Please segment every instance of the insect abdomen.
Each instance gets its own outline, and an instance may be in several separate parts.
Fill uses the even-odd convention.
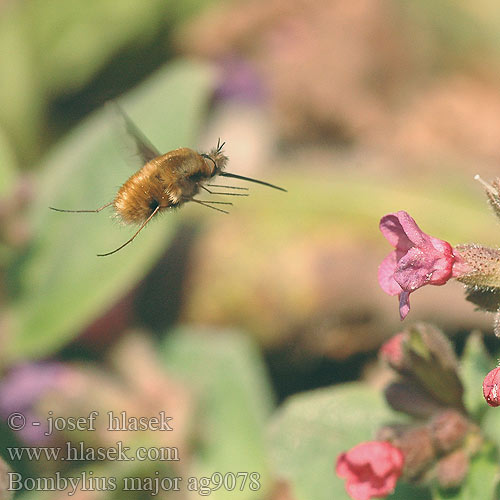
[[[143,168],[130,177],[122,186],[118,192],[114,202],[114,207],[117,215],[121,218],[124,223],[141,224],[150,216],[158,205],[162,208],[166,208],[172,204],[164,187],[165,181],[164,177],[158,167],[156,158],[146,164]]]

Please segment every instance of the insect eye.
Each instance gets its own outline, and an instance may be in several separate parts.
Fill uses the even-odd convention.
[[[217,165],[215,161],[210,155],[206,154],[201,154],[201,155],[203,158],[211,160],[213,163],[215,168],[217,168]]]

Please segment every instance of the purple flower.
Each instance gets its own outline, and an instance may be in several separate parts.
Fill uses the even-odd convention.
[[[29,363],[17,366],[10,371],[0,384],[0,416],[5,419],[12,413],[20,413],[26,418],[26,426],[18,432],[23,440],[32,444],[40,444],[47,441],[46,432],[46,420],[41,416],[37,415],[36,408],[37,403],[42,399],[47,392],[59,390],[63,386],[69,371],[68,367],[60,363],[51,362],[43,363]],[[39,421],[41,425],[32,424]]]
[[[395,250],[388,255],[379,266],[378,275],[379,284],[386,293],[399,296],[399,306],[401,319],[405,318],[410,309],[409,296],[415,290],[425,285],[443,285],[451,278],[461,277],[471,270],[448,242],[432,237],[421,231],[412,217],[405,211],[385,215],[380,222],[380,230]]]
[[[258,103],[263,101],[265,97],[264,85],[257,72],[250,62],[234,57],[227,57],[220,62],[221,74],[221,80],[215,92],[216,97],[222,100],[229,100],[248,103]]]

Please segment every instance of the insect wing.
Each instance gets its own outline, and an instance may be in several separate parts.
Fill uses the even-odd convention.
[[[161,155],[161,153],[150,142],[138,128],[121,107],[116,103],[113,104],[123,119],[127,133],[133,138],[137,153],[141,158],[144,165],[151,160]]]

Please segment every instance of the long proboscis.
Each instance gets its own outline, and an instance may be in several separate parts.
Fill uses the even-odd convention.
[[[281,187],[271,184],[267,182],[235,174],[228,172],[222,172],[218,174],[221,176],[233,178],[247,181],[252,182],[266,186],[285,192],[287,192],[287,190]]]

